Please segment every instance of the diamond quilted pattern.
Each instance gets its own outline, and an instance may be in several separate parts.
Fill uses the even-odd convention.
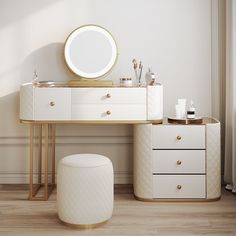
[[[221,193],[221,169],[220,148],[220,123],[216,123],[218,124],[207,124],[206,127],[206,150],[207,170],[207,199],[210,199],[220,197]]]
[[[146,124],[144,125],[135,125],[134,130],[134,192],[137,197],[144,198],[152,198],[153,188],[152,165],[152,142],[151,138],[152,126],[151,124]]]
[[[113,169],[111,161],[109,164],[91,168],[92,167],[84,168],[74,167],[63,165],[60,161],[58,169],[58,177],[57,181],[58,185],[57,190],[57,204],[59,217],[62,221],[67,222],[73,224],[94,224],[108,220],[112,216],[113,206]]]
[[[31,85],[26,85],[28,86],[21,86],[20,97],[20,118],[23,119],[34,119],[34,117],[32,117],[33,111],[33,90]]]

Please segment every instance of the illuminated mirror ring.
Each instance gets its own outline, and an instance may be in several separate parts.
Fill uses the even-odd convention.
[[[117,58],[117,48],[116,43],[112,35],[105,29],[99,26],[95,25],[84,25],[74,30],[68,37],[66,41],[64,51],[65,59],[66,63],[70,70],[80,77],[88,79],[94,79],[102,76],[109,72],[113,67],[116,62]]]

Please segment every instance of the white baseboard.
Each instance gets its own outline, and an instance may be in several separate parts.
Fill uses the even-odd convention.
[[[57,136],[56,139],[56,145],[86,144],[132,144],[133,142],[133,137],[129,136]],[[0,136],[0,145],[29,145],[29,137],[24,136],[12,137],[6,137]],[[37,141],[36,137],[34,141]]]
[[[0,184],[25,184],[29,183],[29,177],[28,173],[11,173],[7,172],[1,173],[0,171]],[[119,171],[118,172],[114,172],[114,183],[117,184],[130,184],[134,181],[132,181],[132,176],[133,176],[131,172]],[[36,184],[37,178],[37,174],[34,174],[34,181]],[[49,175],[50,177],[50,172]],[[42,178],[43,180],[43,175]]]

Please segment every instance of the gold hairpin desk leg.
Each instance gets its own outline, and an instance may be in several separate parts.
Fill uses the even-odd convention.
[[[38,182],[41,186],[42,182],[42,124],[39,125],[38,142]]]
[[[29,133],[30,141],[30,151],[29,156],[30,154],[29,165],[29,199],[32,200],[33,196],[33,156],[34,140],[34,124],[30,124],[30,135]]]
[[[55,143],[56,129],[55,124],[52,124],[52,185],[54,189],[55,186]]]
[[[29,200],[48,200],[49,197],[55,186],[55,125],[46,123],[42,124],[38,123],[30,123],[30,148],[29,171]],[[38,183],[34,184],[34,163],[35,131],[36,126],[38,129],[38,146],[37,144],[38,150],[37,149],[38,158]],[[42,158],[43,138],[44,140],[44,177],[42,182],[42,173],[43,175],[42,166]],[[48,182],[49,159],[51,156],[51,183]],[[37,196],[39,191],[42,186],[43,188],[43,196]],[[51,153],[49,147],[51,147]],[[44,138],[43,136],[44,133]]]
[[[45,131],[45,163],[44,184],[44,200],[47,200],[48,198],[48,161],[49,145],[49,125],[47,124],[44,125]]]

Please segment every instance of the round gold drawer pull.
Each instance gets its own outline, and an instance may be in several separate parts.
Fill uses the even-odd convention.
[[[177,160],[177,163],[176,161],[177,165],[181,165],[182,163],[182,161],[181,160]]]
[[[107,115],[111,115],[111,113],[109,110],[107,111],[106,112]]]
[[[181,136],[178,135],[177,138],[177,140],[181,140]]]
[[[50,106],[55,106],[55,104],[52,100],[50,103]]]
[[[111,94],[108,93],[106,96],[107,98],[111,98]]]
[[[183,187],[181,185],[177,185],[177,189],[179,190]]]

